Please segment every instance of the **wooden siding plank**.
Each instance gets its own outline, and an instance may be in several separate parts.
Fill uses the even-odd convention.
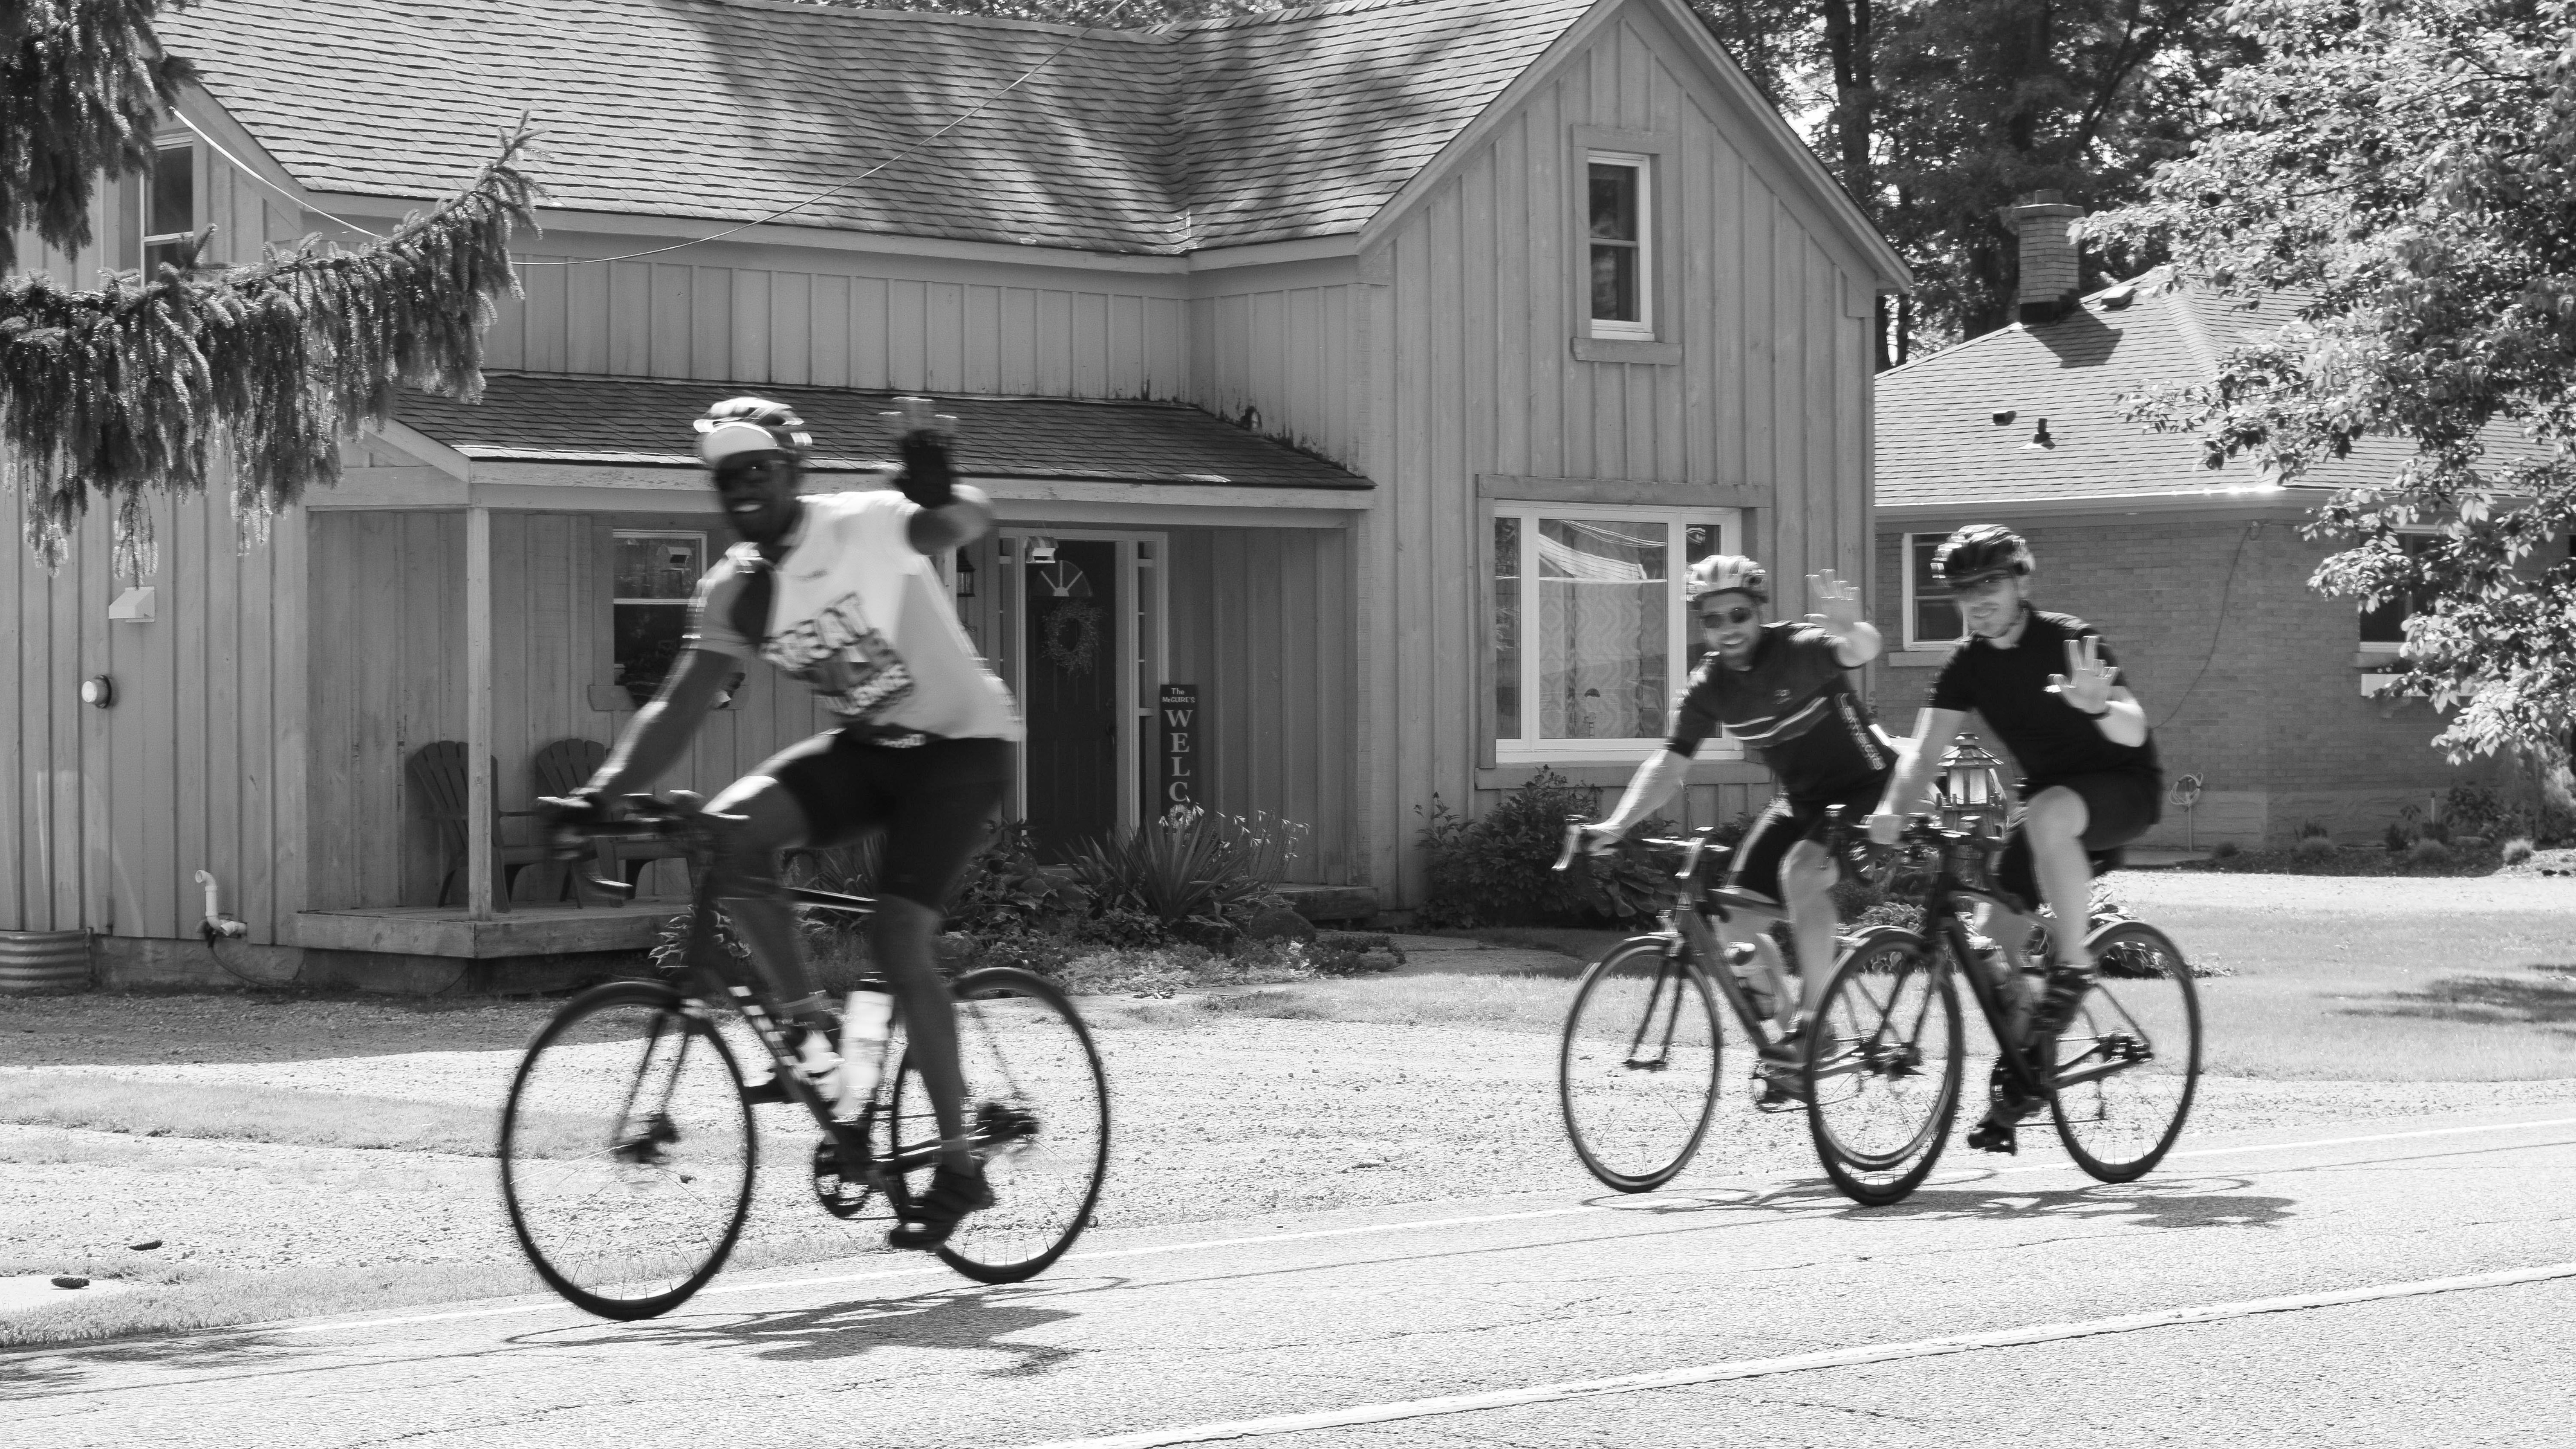
[[[920,386],[933,394],[966,390],[971,360],[967,351],[968,288],[958,283],[930,283],[928,291],[924,341],[925,369]]]
[[[853,282],[850,324],[852,337],[851,387],[880,391],[892,385],[897,327],[890,311],[890,287],[897,286],[882,279],[864,277]]]
[[[1783,599],[1803,590],[1798,566],[1807,556],[1806,470],[1807,411],[1805,238],[1775,199],[1768,212],[1772,233],[1769,252],[1774,267],[1771,291],[1772,361],[1781,385],[1772,388],[1770,425],[1776,506],[1774,532],[1775,576],[1784,577]]]
[[[604,265],[610,274],[607,325],[609,337],[608,371],[624,376],[650,376],[653,363],[652,344],[652,263],[620,261]]]
[[[813,280],[811,345],[812,349],[812,381],[819,386],[846,387],[851,385],[852,345],[850,318],[852,278],[836,275],[818,275]]]
[[[37,758],[26,722],[26,656],[34,635],[26,610],[27,574],[38,571],[24,547],[13,546],[0,551],[0,599],[15,601],[19,623],[0,643],[0,683],[7,686],[7,701],[0,704],[0,929],[33,930],[26,906],[28,879],[35,865],[24,835],[28,827],[27,780]],[[13,491],[0,506],[14,539],[24,538],[25,499]]]
[[[993,391],[1023,395],[1039,391],[1039,340],[1038,303],[1040,293],[1028,287],[996,288],[997,315],[991,345],[993,352]]]
[[[1114,352],[1109,325],[1109,299],[1105,294],[1085,292],[1072,296],[1069,339],[1072,369],[1067,390],[1074,396],[1095,398],[1113,395],[1112,381]]]
[[[673,378],[691,376],[695,358],[693,347],[694,268],[686,264],[656,263],[651,265],[650,286],[649,368],[652,376]]]
[[[599,263],[578,263],[565,267],[568,280],[567,316],[568,320],[567,356],[570,372],[603,375],[609,372],[610,267]]]
[[[161,559],[172,605],[174,650],[167,673],[155,671],[168,681],[171,723],[176,742],[173,798],[177,825],[168,900],[156,914],[155,934],[182,935],[204,912],[187,908],[194,891],[193,872],[212,863],[209,797],[202,783],[208,779],[208,725],[203,662],[212,641],[207,502],[202,494],[176,501],[174,525],[161,537]]]
[[[1146,356],[1137,391],[1138,395],[1170,399],[1187,398],[1192,374],[1185,305],[1176,299],[1151,297],[1144,299]]]
[[[812,378],[811,334],[813,325],[813,277],[808,273],[783,271],[776,274],[772,292],[769,380],[787,384],[805,384]]]
[[[889,281],[889,315],[886,333],[888,348],[888,386],[894,390],[917,391],[924,389],[931,371],[929,338],[931,303],[929,283],[904,280]]]
[[[708,380],[729,380],[735,377],[734,296],[734,273],[730,267],[695,266],[691,280],[690,351],[683,370],[673,375]]]
[[[772,379],[767,331],[771,321],[772,274],[766,270],[738,269],[733,272],[731,345],[732,379],[749,382],[766,382]]]
[[[1031,297],[1035,315],[1033,364],[1028,375],[1030,389],[1043,395],[1077,395],[1074,332],[1074,294],[1056,288],[1032,292]]]
[[[1122,294],[1106,298],[1109,338],[1109,373],[1103,395],[1113,397],[1142,396],[1148,391],[1144,380],[1152,373],[1145,340],[1142,297]]]
[[[254,545],[238,559],[241,675],[239,768],[241,803],[234,890],[238,913],[249,926],[249,941],[259,944],[276,944],[275,875],[278,737],[277,666],[275,643],[278,535],[301,526],[301,515],[291,514],[271,520],[268,538]]]
[[[299,508],[282,517],[271,529],[275,602],[271,627],[274,641],[273,710],[273,789],[270,904],[273,932],[281,934],[308,899],[310,848],[305,826],[310,789],[313,727],[310,715],[310,621],[316,618],[309,601],[313,515]]]
[[[543,264],[562,260],[550,255],[532,255],[525,260],[539,264],[519,268],[525,299],[522,305],[525,334],[524,365],[531,370],[551,373],[567,369],[567,314],[571,267]]]
[[[245,885],[242,869],[245,801],[243,748],[250,737],[243,732],[241,715],[246,686],[242,669],[242,553],[235,525],[208,497],[202,504],[206,530],[200,572],[205,581],[207,629],[206,651],[185,663],[192,678],[182,693],[199,701],[205,728],[205,774],[207,845],[203,867],[216,875],[226,907],[240,917]],[[203,920],[202,899],[188,915]]]

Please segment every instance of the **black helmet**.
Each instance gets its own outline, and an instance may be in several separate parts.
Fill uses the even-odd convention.
[[[720,401],[692,424],[699,435],[698,452],[711,469],[732,457],[773,452],[786,454],[802,463],[812,444],[803,422],[786,404],[766,399],[747,396]]]
[[[1937,548],[1933,560],[1934,571],[1949,588],[1960,589],[1985,579],[2005,575],[2026,577],[2033,571],[2034,559],[2026,542],[2014,531],[1999,525],[1970,525],[1957,530]]]

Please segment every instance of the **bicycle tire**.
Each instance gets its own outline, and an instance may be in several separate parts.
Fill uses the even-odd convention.
[[[970,1130],[978,1139],[995,1204],[965,1217],[936,1253],[950,1268],[978,1282],[995,1284],[1025,1281],[1057,1262],[1089,1225],[1105,1180],[1111,1122],[1106,1078],[1092,1036],[1070,999],[1053,983],[1020,968],[990,967],[966,973],[954,982],[961,1068],[966,1079]],[[900,1213],[915,1191],[905,1174],[927,1173],[939,1130],[909,1048],[897,1069],[878,1151],[893,1204]]]
[[[1826,989],[1807,1038],[1808,1123],[1821,1164],[1839,1192],[1865,1206],[1887,1206],[1906,1198],[1937,1166],[1956,1115],[1964,1066],[1963,1020],[1954,974],[1942,968],[1919,934],[1884,926],[1867,932],[1844,954]],[[1916,1089],[1937,1057],[1929,1093]]]
[[[503,1195],[512,1230],[541,1280],[572,1304],[606,1319],[629,1320],[655,1317],[684,1302],[720,1270],[744,1229],[756,1174],[757,1136],[738,1064],[714,1023],[676,989],[664,983],[629,981],[600,985],[570,1000],[539,1033],[521,1059],[503,1107],[498,1144]],[[614,1069],[640,1039],[631,1073]]]
[[[2058,1086],[2050,1103],[2059,1137],[2078,1166],[2100,1181],[2115,1183],[2134,1181],[2159,1163],[2177,1139],[2195,1099],[2201,1059],[2201,1017],[2190,965],[2168,936],[2146,922],[2116,921],[2097,932],[2086,942],[2099,964],[2095,981],[2057,1045]],[[2115,1070],[2068,1085],[2063,1078],[2107,1065]]]
[[[1570,1142],[1584,1165],[1603,1185],[1627,1194],[1648,1191],[1669,1181],[1691,1161],[1708,1132],[1719,1096],[1722,1037],[1718,1002],[1703,972],[1685,955],[1668,953],[1665,938],[1640,936],[1613,949],[1581,975],[1561,1033],[1559,1060],[1560,1106]]]

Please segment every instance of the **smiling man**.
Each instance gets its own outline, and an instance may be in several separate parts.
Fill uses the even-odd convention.
[[[2024,539],[2001,525],[1973,525],[1956,530],[1934,553],[1934,570],[1953,592],[1970,636],[1939,673],[1907,757],[1870,822],[1871,835],[1883,845],[1897,840],[1905,814],[1924,806],[1931,778],[1973,711],[2020,764],[2020,808],[1996,871],[1996,883],[2025,907],[2043,900],[2051,910],[2056,963],[2032,1027],[2030,1054],[2043,1061],[2092,982],[2093,963],[2085,945],[2093,874],[2117,864],[2119,847],[2138,838],[2160,819],[2163,779],[2143,708],[2117,679],[2118,668],[2097,630],[2078,617],[2034,610],[2027,595],[2035,561]],[[2015,1124],[2041,1104],[2021,1099],[1998,1068],[1986,1120],[1967,1139],[1972,1146],[1994,1151],[2015,1151]],[[2016,948],[2029,928],[2025,922],[1988,922],[1986,933]]]
[[[1587,829],[1589,849],[1602,855],[1686,783],[1690,761],[1703,741],[1722,730],[1758,751],[1781,791],[1754,822],[1732,856],[1729,884],[1786,904],[1804,989],[1780,992],[1780,1022],[1787,1034],[1763,1055],[1764,1102],[1795,1096],[1804,1047],[1800,1035],[1831,972],[1836,921],[1830,893],[1837,873],[1827,848],[1808,837],[1836,804],[1854,821],[1879,802],[1896,750],[1851,688],[1845,672],[1877,657],[1881,635],[1862,618],[1858,591],[1827,571],[1809,576],[1809,596],[1817,609],[1803,621],[1769,621],[1767,573],[1752,558],[1718,554],[1692,564],[1686,593],[1702,638],[1710,648],[1676,709],[1666,746],[1642,763],[1615,813]]]
[[[1006,688],[980,662],[929,559],[981,537],[993,520],[985,495],[953,480],[946,424],[915,397],[895,417],[902,466],[891,489],[806,496],[799,491],[810,440],[794,412],[774,400],[739,398],[718,403],[695,423],[701,455],[729,523],[741,540],[699,582],[682,655],[593,779],[569,801],[549,802],[554,821],[571,828],[613,815],[620,792],[645,788],[677,762],[737,663],[764,660],[806,684],[843,723],[771,758],[708,803],[722,824],[714,867],[724,911],[783,1005],[811,1071],[828,1073],[838,1018],[810,975],[777,870],[782,850],[838,845],[875,829],[886,833],[870,946],[889,979],[945,1141],[933,1179],[888,1237],[895,1247],[936,1247],[962,1216],[992,1203],[963,1123],[953,1007],[931,951],[945,905],[1003,794],[1021,718]],[[773,1080],[748,1089],[751,1100],[783,1100],[784,1090]]]

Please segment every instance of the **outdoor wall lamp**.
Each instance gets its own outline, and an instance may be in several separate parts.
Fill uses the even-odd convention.
[[[114,704],[115,690],[112,679],[104,674],[84,680],[80,686],[79,695],[82,703],[103,709]]]
[[[1033,565],[1045,565],[1055,563],[1057,554],[1056,540],[1050,537],[1039,536],[1030,538],[1026,561]]]
[[[955,596],[960,599],[972,599],[976,597],[976,571],[970,561],[961,556],[957,560],[955,570]]]

